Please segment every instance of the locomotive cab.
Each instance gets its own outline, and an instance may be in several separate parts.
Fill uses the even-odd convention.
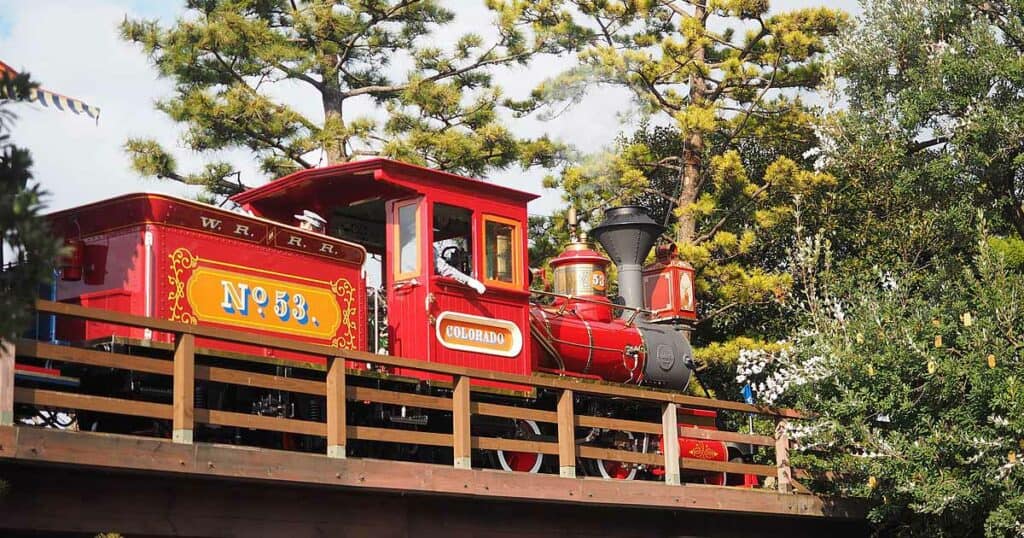
[[[427,361],[529,375],[533,369],[531,346],[527,345],[529,301],[527,270],[526,205],[535,195],[464,177],[385,159],[372,159],[299,172],[235,196],[233,200],[256,214],[276,220],[287,220],[292,215],[309,209],[327,217],[327,234],[364,245],[378,263],[365,269],[377,274],[387,300],[387,353]],[[435,377],[416,371],[401,371],[397,374],[423,379]]]

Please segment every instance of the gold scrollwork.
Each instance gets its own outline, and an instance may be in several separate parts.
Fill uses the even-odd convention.
[[[341,309],[341,324],[339,328],[339,334],[332,339],[331,346],[349,349],[356,349],[357,322],[356,289],[346,278],[340,278],[331,283],[331,291],[339,298],[338,302]]]
[[[171,303],[169,320],[196,325],[198,320],[181,302],[185,297],[185,282],[182,278],[182,274],[187,270],[193,270],[198,264],[199,258],[194,255],[186,248],[179,248],[169,255],[171,261],[170,272],[167,278],[171,288],[167,298]]]
[[[712,460],[718,457],[719,453],[702,442],[697,442],[695,447],[689,451],[690,456],[696,459]]]

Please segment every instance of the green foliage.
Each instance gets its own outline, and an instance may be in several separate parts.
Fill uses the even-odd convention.
[[[792,240],[796,199],[815,204],[837,186],[833,175],[813,169],[813,160],[803,155],[816,146],[815,113],[799,96],[801,91],[812,90],[826,77],[826,39],[836,34],[846,20],[844,14],[825,8],[804,9],[768,15],[768,2],[754,1],[693,2],[677,0],[663,2],[566,0],[574,9],[580,27],[590,31],[588,43],[578,54],[579,66],[543,84],[529,102],[516,104],[521,111],[558,103],[575,102],[595,86],[616,85],[631,90],[644,123],[634,134],[622,137],[607,151],[586,158],[549,179],[548,185],[563,187],[568,202],[578,208],[583,219],[595,221],[606,206],[637,202],[670,228],[666,237],[676,241],[682,256],[696,268],[701,324],[693,335],[696,344],[724,343],[737,336],[774,339],[784,334],[786,323],[780,323],[779,303],[792,284],[781,263]],[[712,352],[704,356],[725,361],[709,379],[726,379],[731,358]]]
[[[1024,390],[1020,352],[1024,330],[1024,274],[1008,269],[1005,259],[983,240],[971,265],[959,271],[899,278],[884,274],[862,279],[854,285],[839,287],[828,269],[818,275],[815,294],[824,308],[803,310],[803,329],[788,343],[784,352],[758,356],[740,369],[777,403],[794,404],[814,414],[814,418],[798,425],[792,433],[803,455],[794,463],[819,471],[834,471],[836,480],[823,486],[844,495],[866,496],[876,502],[870,516],[886,536],[1018,536],[1023,528],[1020,507],[1024,505]],[[802,261],[812,271],[821,267],[812,255]]]
[[[541,267],[551,258],[559,254],[564,246],[569,242],[568,226],[564,215],[557,213],[549,216],[530,215],[528,221],[528,230],[530,242],[529,247],[529,259],[532,267]]]
[[[605,205],[655,196],[663,198],[675,213],[675,238],[698,249],[727,225],[752,224],[747,210],[776,206],[779,200],[768,200],[773,191],[791,195],[832,183],[830,177],[797,167],[792,162],[814,143],[812,116],[800,100],[791,97],[792,90],[813,89],[824,76],[824,39],[836,32],[845,19],[843,15],[826,9],[808,9],[768,16],[766,2],[691,3],[683,1],[659,2],[570,2],[591,31],[589,45],[578,54],[581,65],[548,82],[534,93],[534,101],[519,104],[522,110],[558,101],[572,101],[599,84],[617,84],[632,90],[642,113],[659,121],[668,120],[675,129],[644,129],[632,140],[622,140],[612,150],[566,170],[558,181],[566,190],[569,201],[588,212]],[[754,143],[764,144],[781,159],[771,171],[766,168],[775,161],[755,164],[753,171],[744,168],[759,150]],[[719,32],[708,25],[710,17],[723,18],[727,27]],[[743,37],[737,36],[736,28],[750,28]],[[675,176],[669,181],[659,175]]]
[[[184,175],[177,174],[177,163],[173,156],[167,152],[156,142],[152,140],[132,138],[125,143],[124,147],[131,157],[132,167],[142,175],[176,180],[186,184],[203,186],[208,194],[216,196],[228,196],[240,191],[243,186],[237,182],[231,182],[226,178],[232,174],[232,168],[226,163],[208,163],[201,172]]]
[[[161,74],[175,82],[175,95],[156,104],[159,109],[188,128],[182,142],[198,153],[246,147],[260,160],[262,170],[272,178],[317,165],[313,152],[321,149],[328,163],[342,162],[363,155],[384,155],[457,173],[477,175],[514,165],[552,164],[559,158],[562,146],[546,138],[524,139],[513,135],[501,121],[502,93],[493,83],[489,71],[499,66],[524,66],[535,54],[558,53],[574,43],[566,16],[548,4],[517,0],[489,0],[486,5],[494,13],[497,37],[492,43],[475,34],[463,35],[450,51],[433,46],[432,39],[452,22],[455,14],[436,0],[314,0],[294,1],[210,0],[187,3],[187,12],[169,28],[148,20],[127,20],[120,26],[123,39],[140,45]],[[125,146],[138,173],[207,186],[213,194],[231,194],[242,187],[224,178],[232,169],[218,162],[197,173],[179,173],[173,158],[152,139],[131,139]],[[298,89],[315,97],[323,112],[323,118],[304,115],[278,98],[282,91]],[[386,115],[384,121],[351,116],[353,107],[370,105]],[[391,77],[393,60],[406,58],[414,67],[403,76]]]
[[[818,205],[808,228],[823,231],[814,240],[799,243],[788,266],[794,277],[789,316],[799,324],[780,348],[766,353],[756,345],[740,351],[738,382],[752,381],[762,401],[798,406],[816,414],[791,432],[802,450],[796,465],[833,473],[833,480],[816,484],[823,491],[868,497],[876,503],[870,515],[881,536],[1019,536],[1024,529],[1024,494],[1020,456],[1024,450],[1024,394],[1020,386],[1020,341],[1024,320],[1018,304],[1024,288],[1024,248],[1020,192],[1022,85],[1019,3],[869,0],[859,23],[838,39],[837,70],[847,107],[820,121],[821,161],[842,187]],[[977,222],[986,222],[993,233],[978,240]]]
[[[0,338],[10,339],[26,329],[31,320],[32,303],[36,298],[39,285],[51,281],[54,264],[59,252],[59,243],[55,241],[40,214],[45,193],[32,179],[31,167],[32,161],[29,152],[10,143],[8,132],[15,117],[9,108],[14,102],[26,100],[34,84],[25,73],[12,78],[5,74],[0,83],[0,171],[0,248],[6,247],[14,257],[10,266],[0,265],[0,331]]]
[[[1006,262],[1008,267],[1019,271],[1024,269],[1024,240],[1018,237],[990,237],[987,242],[990,249],[997,255]]]
[[[842,36],[838,50],[838,72],[846,81],[844,94],[850,111],[837,114],[822,126],[832,167],[850,189],[838,202],[835,221],[851,214],[866,215],[853,226],[835,222],[841,236],[833,237],[835,245],[870,253],[861,271],[877,263],[903,262],[918,268],[957,262],[957,255],[972,255],[974,208],[982,208],[995,233],[1024,232],[1021,174],[1024,153],[1024,99],[1019,91],[1024,82],[1019,60],[1024,42],[1012,36],[1020,35],[1018,18],[1005,15],[1020,7],[1013,2],[974,2],[870,0],[864,3],[864,13],[859,25]]]

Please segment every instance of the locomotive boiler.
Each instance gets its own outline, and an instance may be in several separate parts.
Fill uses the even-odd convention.
[[[694,362],[684,329],[696,318],[691,267],[676,258],[671,247],[658,248],[654,263],[644,264],[663,229],[636,206],[611,208],[591,233],[609,255],[605,257],[582,235],[550,262],[554,280],[550,289],[531,289],[526,207],[534,195],[503,186],[385,159],[372,159],[301,171],[233,196],[235,211],[162,195],[132,194],[64,210],[49,216],[52,226],[72,247],[48,299],[343,348],[384,352],[399,357],[521,375],[558,375],[681,391],[689,385]],[[196,407],[322,421],[325,400],[318,396],[205,382],[196,385]],[[45,339],[164,358],[172,336],[71,318],[56,325],[43,323]],[[200,361],[211,366],[243,357],[254,371],[285,377],[323,379],[325,358],[199,339]],[[384,368],[348,360],[349,384],[439,396],[451,391],[450,378],[409,368]],[[70,369],[58,373],[77,380],[85,392],[164,402],[170,397],[166,379],[135,372],[120,378],[103,369]],[[450,427],[450,414],[398,404],[350,405],[350,423],[443,432]],[[323,438],[225,428],[196,429],[197,439],[316,451],[323,449]],[[553,394],[507,383],[473,380],[478,400],[553,410]],[[583,428],[576,434],[581,443],[645,452],[658,452],[664,440],[655,435]],[[80,413],[80,427],[104,431],[159,431],[168,425],[126,417]],[[541,454],[496,451],[478,454],[485,465],[536,473],[552,463]],[[473,422],[502,436],[524,439],[553,439],[549,424],[505,419]],[[682,456],[723,461],[737,455],[738,447],[684,436],[680,437]],[[660,469],[597,460],[580,462],[585,472],[609,478],[654,477]],[[578,395],[577,405],[596,415],[645,421],[651,411]],[[691,427],[715,428],[715,412],[683,409],[678,422]],[[349,447],[352,455],[376,456],[384,449],[370,441]],[[398,456],[436,461],[445,455],[422,449]],[[608,273],[617,270],[617,300],[609,296]],[[722,484],[725,476],[705,473],[697,479]],[[373,283],[374,308],[368,307],[367,274]]]
[[[554,302],[549,306],[534,303],[531,308],[531,327],[537,354],[549,365],[556,365],[560,369],[616,382],[683,390],[689,385],[693,356],[691,348],[683,333],[671,327],[648,322],[645,313],[642,265],[663,229],[636,205],[608,209],[602,223],[591,232],[613,259],[605,258],[584,242],[574,242],[550,262],[554,276]],[[623,304],[613,304],[607,296],[607,270],[612,261],[618,270],[618,290]],[[615,309],[622,311],[619,317],[614,316]]]

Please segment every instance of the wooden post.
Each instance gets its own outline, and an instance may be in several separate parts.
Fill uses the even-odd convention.
[[[456,376],[454,386],[452,401],[453,423],[453,445],[454,467],[461,469],[471,469],[471,445],[470,378],[465,376]]]
[[[328,357],[329,363],[326,384],[326,402],[327,408],[326,412],[327,430],[327,456],[334,458],[346,458],[346,448],[347,427],[346,418],[346,386],[345,359],[340,357]]]
[[[0,339],[0,426],[9,426],[14,424],[14,384],[15,348],[13,343]]]
[[[194,414],[194,391],[195,375],[194,338],[192,334],[183,333],[176,335],[176,339],[173,363],[173,391],[172,440],[176,443],[191,444],[193,440]]]
[[[557,419],[559,462],[559,472],[561,477],[576,478],[576,450],[574,432],[575,427],[574,418],[573,391],[564,389],[557,400]]]
[[[679,433],[677,404],[669,402],[664,404],[662,416],[662,423],[665,469],[665,483],[668,485],[681,485]]]
[[[776,424],[776,429],[775,436],[776,440],[775,447],[776,455],[778,491],[782,493],[789,493],[793,491],[792,471],[789,459],[789,449],[790,447],[788,434],[786,430],[787,423],[784,419],[778,418]]]

